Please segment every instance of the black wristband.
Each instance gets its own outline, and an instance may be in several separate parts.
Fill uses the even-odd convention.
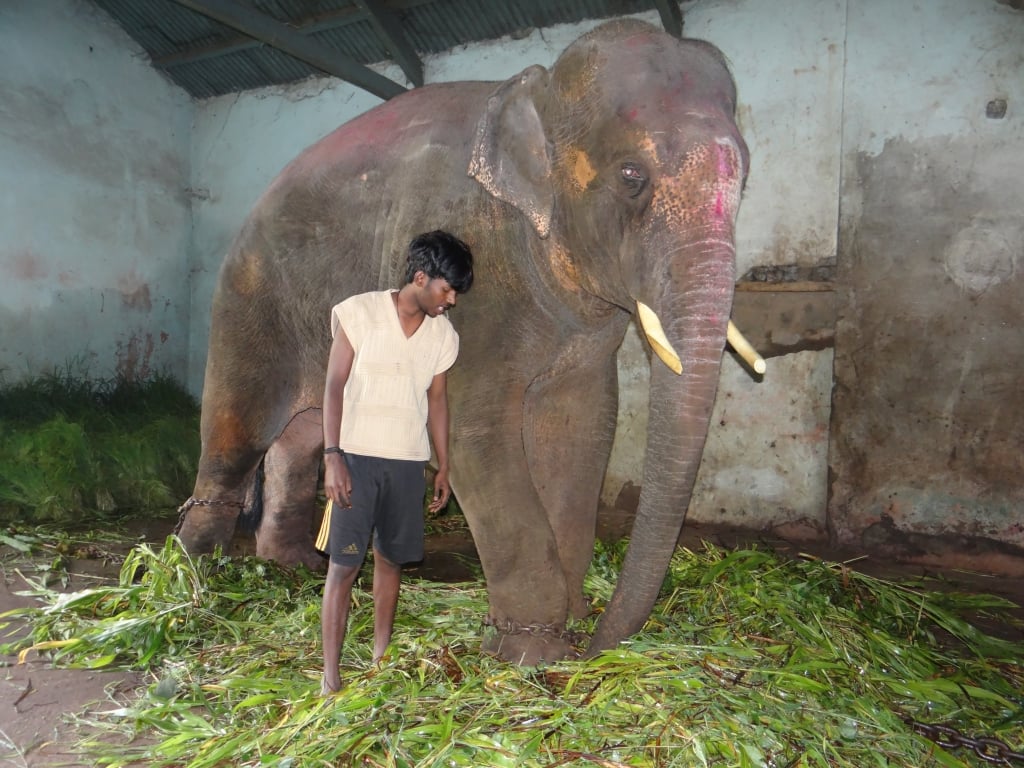
[[[344,455],[344,451],[339,447],[335,446],[333,447],[328,447],[323,450],[324,455],[335,453],[340,455]]]

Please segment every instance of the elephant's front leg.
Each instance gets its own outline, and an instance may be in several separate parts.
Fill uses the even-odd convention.
[[[296,414],[267,451],[264,462],[263,515],[256,533],[257,556],[291,566],[302,564],[314,569],[324,568],[324,559],[315,552],[312,525],[316,503],[323,441],[321,409],[310,408]]]
[[[583,581],[592,558],[600,493],[614,436],[617,398],[617,375],[615,357],[611,356],[592,366],[573,366],[535,381],[528,391],[524,406],[524,445],[530,471],[554,535],[567,590],[569,616],[582,619],[590,610],[583,593]]]
[[[477,379],[473,388],[452,413],[451,462],[453,488],[470,526],[488,587],[489,619],[496,629],[484,639],[483,650],[519,664],[533,665],[542,660],[554,661],[574,654],[563,630],[568,608],[568,593],[555,537],[530,473],[523,445],[523,406],[525,385],[502,390],[496,398],[494,388]]]

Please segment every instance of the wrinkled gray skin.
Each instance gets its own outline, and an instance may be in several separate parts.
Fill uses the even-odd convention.
[[[442,227],[467,240],[475,253],[476,281],[451,315],[462,341],[460,358],[449,375],[452,486],[468,519],[486,576],[491,617],[498,628],[485,639],[485,649],[522,664],[561,658],[572,652],[562,633],[568,619],[588,613],[581,585],[592,554],[599,494],[615,429],[617,350],[638,300],[655,310],[683,366],[679,376],[652,355],[650,411],[642,491],[628,555],[588,650],[606,649],[639,630],[651,612],[683,522],[706,437],[734,292],[734,220],[749,159],[734,121],[735,88],[720,53],[706,42],[678,40],[641,21],[618,21],[603,25],[571,45],[550,71],[534,66],[503,83],[476,82],[430,85],[402,95],[341,126],[292,162],[261,197],[223,264],[213,303],[210,345],[202,405],[202,454],[194,497],[206,501],[189,509],[179,533],[190,553],[204,553],[228,544],[259,461],[266,455],[263,522],[256,535],[259,555],[288,563],[318,564],[310,539],[321,447],[320,416],[332,305],[351,294],[402,284],[406,243],[417,233]]]

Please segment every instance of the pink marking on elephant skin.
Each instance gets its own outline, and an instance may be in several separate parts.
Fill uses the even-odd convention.
[[[719,139],[714,142],[717,164],[717,175],[720,183],[715,196],[713,215],[720,221],[727,218],[732,219],[738,207],[741,167],[738,149],[730,139]]]
[[[370,158],[400,141],[409,140],[418,135],[443,135],[457,131],[462,120],[462,108],[457,87],[437,83],[429,89],[410,91],[400,99],[385,102],[343,125],[310,147],[293,162],[283,177],[287,178],[309,176],[332,166],[336,158],[360,151]],[[480,83],[479,87],[487,88],[487,83]],[[431,119],[425,120],[423,114],[429,114]]]
[[[718,147],[718,171],[720,176],[724,178],[732,178],[736,176],[737,172],[737,165],[736,161],[735,150],[731,142],[718,141],[717,143]]]

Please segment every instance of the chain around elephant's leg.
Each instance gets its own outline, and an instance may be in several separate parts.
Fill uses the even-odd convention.
[[[180,538],[187,551],[192,555],[211,554],[218,546],[225,550],[229,546],[237,519],[244,507],[242,502],[197,498],[192,496],[178,508],[179,517],[173,533]],[[198,514],[196,507],[204,507],[203,514]]]
[[[567,658],[578,658],[588,637],[586,633],[570,630],[563,626],[540,623],[524,623],[508,618],[500,620],[488,615],[483,622],[486,631],[482,648],[486,652],[524,666],[533,666],[543,661],[555,661]]]

